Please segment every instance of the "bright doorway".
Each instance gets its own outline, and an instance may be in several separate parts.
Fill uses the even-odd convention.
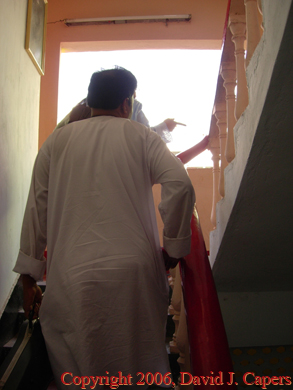
[[[143,110],[151,126],[157,125],[167,118],[172,118],[187,125],[186,127],[178,126],[172,133],[173,141],[167,145],[171,151],[178,152],[185,150],[199,142],[204,136],[208,135],[220,62],[221,50],[172,50],[127,50],[88,52],[79,52],[61,53],[60,64],[58,101],[58,122],[81,100],[86,97],[89,81],[92,73],[98,70],[111,68],[117,65],[130,70],[136,77],[138,81],[137,98],[143,105]],[[202,167],[212,167],[211,152],[205,151],[190,162],[187,166]]]

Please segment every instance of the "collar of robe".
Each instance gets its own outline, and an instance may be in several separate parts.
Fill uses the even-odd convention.
[[[124,118],[118,115],[110,114],[98,114],[90,116],[93,118],[93,117],[106,116],[113,117],[122,118]]]

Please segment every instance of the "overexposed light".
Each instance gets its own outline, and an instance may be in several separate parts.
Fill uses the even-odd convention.
[[[173,140],[168,146],[170,150],[179,152],[188,149],[200,141],[204,136],[208,135],[220,62],[220,51],[201,50],[123,50],[121,51],[108,51],[72,53],[62,53],[60,61],[58,108],[58,122],[81,100],[86,97],[88,86],[92,73],[98,70],[112,68],[117,65],[130,70],[136,77],[138,81],[137,98],[143,105],[143,110],[151,126],[155,126],[167,118],[172,118],[187,125],[186,127],[177,126],[172,134]],[[212,166],[211,153],[206,151],[190,162],[187,166],[208,167]]]

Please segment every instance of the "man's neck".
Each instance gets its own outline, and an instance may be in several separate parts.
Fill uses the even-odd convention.
[[[91,115],[92,117],[97,116],[109,116],[120,117],[124,118],[125,117],[121,111],[120,107],[119,107],[116,109],[111,110],[99,109],[91,108]]]

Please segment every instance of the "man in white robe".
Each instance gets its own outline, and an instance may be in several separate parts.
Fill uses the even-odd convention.
[[[46,267],[47,271],[47,284],[39,315],[44,336],[58,389],[77,388],[75,377],[118,376],[119,370],[124,376],[131,375],[134,386],[141,377],[137,372],[166,374],[170,371],[165,345],[165,330],[168,302],[168,288],[165,268],[158,236],[152,192],[152,185],[159,182],[162,186],[162,199],[159,208],[164,224],[164,247],[170,257],[178,259],[190,253],[190,223],[195,199],[192,185],[182,163],[171,153],[158,135],[145,126],[127,119],[131,114],[136,80],[130,72],[120,69],[93,74],[89,88],[88,102],[92,108],[93,118],[72,123],[54,131],[42,146],[36,159],[22,230],[19,255],[14,270],[23,275],[24,291],[24,307],[27,315],[34,302],[40,303],[40,294],[35,282],[42,278]],[[47,263],[42,255],[47,245]]]

